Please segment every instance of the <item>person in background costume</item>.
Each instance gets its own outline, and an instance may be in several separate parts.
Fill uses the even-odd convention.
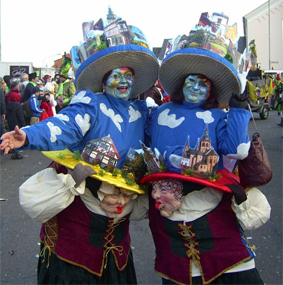
[[[76,92],[76,89],[74,83],[69,80],[68,77],[69,69],[70,71],[71,67],[72,62],[70,57],[64,56],[62,63],[62,65],[60,71],[60,82],[56,96],[57,103],[56,107],[56,111],[57,113],[64,108],[69,105],[71,100]]]
[[[154,54],[146,46],[131,44],[106,47],[106,42],[110,43],[102,32],[100,39],[101,41],[100,49],[96,49],[79,67],[76,73],[76,84],[77,92],[67,107],[63,109],[55,117],[49,118],[35,125],[22,130],[16,129],[2,137],[1,149],[5,149],[5,154],[12,148],[26,147],[32,149],[51,151],[68,149],[68,151],[82,153],[86,143],[98,138],[110,136],[120,157],[116,167],[121,169],[130,148],[140,148],[140,141],[144,141],[144,131],[149,111],[144,101],[137,100],[132,101],[139,94],[149,89],[157,79],[159,66],[158,62]],[[59,264],[60,260],[64,260],[65,276],[58,268],[49,269],[50,274],[46,275],[46,284],[55,280],[47,281],[55,275],[59,283],[74,284],[80,283],[89,284],[136,284],[136,278],[131,259],[126,220],[121,226],[115,240],[115,246],[106,245],[102,244],[100,238],[96,238],[92,227],[100,226],[96,223],[96,219],[89,219],[94,216],[85,208],[80,199],[76,199],[76,203],[71,205],[71,211],[79,214],[70,216],[65,226],[72,233],[73,226],[78,227],[85,222],[84,235],[91,237],[84,238],[82,243],[81,235],[76,238],[76,242],[71,238],[66,243],[64,253],[58,248],[54,256]],[[121,248],[116,246],[123,237],[123,232],[128,240],[125,246],[128,252],[118,255]],[[99,257],[95,258],[92,254],[88,254],[89,243],[95,244],[95,250],[99,251]],[[44,269],[48,265],[45,263],[39,267],[39,282],[45,282]],[[110,235],[114,226],[111,220],[102,218],[105,231],[105,225],[111,226]],[[95,179],[88,182],[87,188],[97,190]],[[112,261],[105,263],[106,258],[111,256]],[[112,245],[113,241],[112,236],[108,242]],[[60,172],[61,166],[55,168]],[[72,258],[68,254],[73,254]]]

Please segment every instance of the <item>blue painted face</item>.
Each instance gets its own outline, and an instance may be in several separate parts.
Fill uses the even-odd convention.
[[[206,99],[210,96],[211,86],[211,81],[202,75],[197,74],[195,75],[189,75],[185,80],[183,87],[183,92],[185,100],[186,101],[192,103],[198,103],[206,101]]]
[[[122,68],[117,68],[112,70],[111,74],[108,77],[106,81],[105,89],[106,93],[116,98],[123,100],[129,100],[131,96],[131,93],[133,88],[134,80],[134,76],[130,68],[124,67],[120,67]]]

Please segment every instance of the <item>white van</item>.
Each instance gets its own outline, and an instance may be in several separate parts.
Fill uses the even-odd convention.
[[[265,70],[263,74],[266,75],[270,75],[275,76],[273,75],[280,74],[282,79],[283,75],[283,70]]]

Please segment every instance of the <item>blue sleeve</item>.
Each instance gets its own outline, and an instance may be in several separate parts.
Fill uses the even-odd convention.
[[[151,136],[152,132],[152,128],[154,119],[153,118],[155,115],[158,107],[154,107],[152,108],[151,109],[148,117],[148,121],[145,129],[145,144],[148,146],[150,146]]]
[[[41,109],[40,110],[39,102],[36,98],[32,98],[30,101],[30,106],[33,113],[38,113],[36,114],[41,113],[45,110]]]
[[[80,91],[73,99],[68,107],[65,108],[54,117],[49,118],[34,125],[24,128],[23,129],[27,135],[29,145],[25,148],[28,148],[43,151],[58,150],[62,150],[69,147],[70,145],[78,143],[83,139],[87,131],[93,127],[96,121],[97,109],[98,103],[95,95],[90,91]]]
[[[181,164],[180,158],[181,158],[184,147],[184,145],[180,145],[178,146],[170,146],[166,147],[166,150],[163,155],[164,160],[168,169],[168,171],[177,173],[181,173]],[[169,159],[170,156],[170,161]]]
[[[225,119],[218,123],[217,128],[218,149],[219,153],[225,155],[230,158],[237,159],[244,159],[248,154],[250,143],[250,139],[248,133],[248,126],[251,115],[251,113],[247,110],[236,108],[231,108],[228,114],[227,123]]]

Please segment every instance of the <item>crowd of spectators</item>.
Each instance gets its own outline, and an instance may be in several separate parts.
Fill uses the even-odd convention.
[[[30,74],[24,73],[19,77],[13,78],[9,75],[5,75],[0,78],[0,138],[5,132],[14,130],[15,126],[22,127],[35,124],[40,121],[44,120],[57,114],[56,111],[59,94],[60,86],[63,86],[64,82],[70,82],[69,85],[71,89],[70,96],[70,100],[76,91],[73,81],[73,78],[61,78],[59,74],[55,74],[53,79],[51,75],[47,74],[40,79],[36,71]],[[23,157],[18,151],[14,150],[11,153],[11,159],[22,159]],[[26,114],[24,104],[27,101],[32,114],[30,117]]]

